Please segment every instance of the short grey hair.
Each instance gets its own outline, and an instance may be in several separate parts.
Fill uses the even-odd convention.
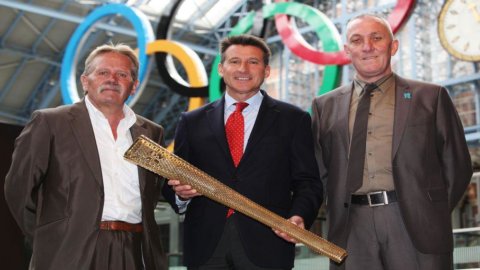
[[[372,18],[379,20],[385,27],[387,30],[391,39],[393,40],[394,38],[393,32],[389,22],[388,21],[384,16],[376,14],[370,13],[363,13],[365,14],[361,14],[354,17],[349,20],[346,27],[346,35],[348,35],[348,32],[352,22],[356,20],[369,17]]]

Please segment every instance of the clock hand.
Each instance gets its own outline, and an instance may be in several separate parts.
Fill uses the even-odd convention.
[[[470,1],[467,5],[469,9],[470,9],[474,16],[477,22],[480,22],[480,15],[477,10],[476,4],[475,4],[471,2]]]

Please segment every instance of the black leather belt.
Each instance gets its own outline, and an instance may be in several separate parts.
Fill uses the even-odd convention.
[[[352,194],[351,199],[351,203],[353,204],[364,205],[368,205],[371,207],[386,205],[393,202],[397,202],[397,197],[396,193],[393,189],[392,191],[381,191],[371,192],[364,195],[358,195]]]

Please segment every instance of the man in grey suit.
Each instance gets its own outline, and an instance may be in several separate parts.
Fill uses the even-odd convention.
[[[127,270],[148,269],[167,269],[166,260],[162,249],[158,230],[154,217],[154,209],[159,196],[161,179],[156,175],[123,160],[123,153],[132,143],[135,138],[142,134],[158,142],[163,143],[163,127],[135,114],[124,102],[129,96],[135,93],[139,63],[134,51],[128,46],[120,44],[98,46],[87,58],[81,80],[86,97],[81,101],[72,105],[36,111],[16,141],[11,166],[5,181],[5,197],[12,213],[23,232],[33,244],[33,255],[30,263],[31,269],[122,269]]]
[[[441,86],[405,79],[392,72],[390,62],[398,47],[398,41],[394,39],[390,26],[386,20],[374,15],[361,15],[352,19],[347,25],[345,50],[350,57],[356,72],[353,82],[315,99],[313,103],[313,126],[317,157],[322,178],[326,184],[329,233],[329,240],[347,249],[349,255],[343,264],[331,264],[331,269],[410,270],[430,270],[452,269],[452,230],[450,213],[462,196],[470,180],[472,173],[471,162],[460,120],[446,89]]]

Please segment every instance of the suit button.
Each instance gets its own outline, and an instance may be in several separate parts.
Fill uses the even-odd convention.
[[[349,206],[349,204],[348,203],[344,203],[344,208],[348,208]]]

